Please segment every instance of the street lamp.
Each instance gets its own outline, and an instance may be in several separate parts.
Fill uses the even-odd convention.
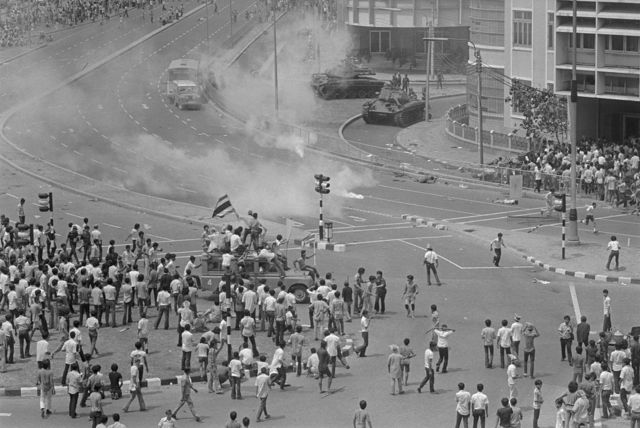
[[[425,120],[430,121],[429,109],[430,93],[430,87],[429,83],[430,73],[430,46],[431,42],[436,41],[444,41],[451,40],[448,38],[424,37],[423,39],[425,42],[426,49],[425,74],[426,78],[425,85]],[[429,27],[429,33],[433,32],[432,31],[432,27]]]
[[[468,46],[472,47],[474,51],[474,56],[476,59],[476,71],[478,75],[477,78],[477,99],[478,121],[478,137],[479,153],[481,172],[481,176],[483,177],[484,172],[483,133],[483,123],[482,100],[482,82],[481,78],[482,68],[482,62],[480,52],[472,41],[467,41]]]

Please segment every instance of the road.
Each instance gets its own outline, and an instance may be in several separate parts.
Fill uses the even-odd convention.
[[[368,273],[383,270],[389,284],[388,313],[373,320],[370,351],[366,359],[351,359],[351,371],[340,370],[335,385],[346,389],[319,400],[315,382],[305,378],[291,379],[291,392],[273,391],[269,404],[276,426],[341,426],[349,423],[358,399],[368,399],[375,426],[422,425],[437,427],[451,424],[454,417],[454,395],[457,383],[463,380],[471,391],[477,382],[485,383],[491,402],[491,414],[506,391],[505,373],[500,369],[484,370],[479,335],[485,318],[511,320],[515,312],[537,325],[543,335],[538,340],[537,374],[544,380],[546,401],[542,416],[543,426],[551,426],[555,413],[551,402],[565,387],[572,369],[560,364],[556,328],[565,313],[575,317],[587,313],[595,330],[600,320],[601,284],[587,281],[574,283],[526,264],[518,256],[507,251],[501,268],[491,267],[488,243],[429,228],[416,227],[401,220],[401,213],[482,224],[494,224],[506,229],[513,225],[503,219],[510,214],[535,213],[540,202],[527,199],[518,208],[493,204],[499,193],[489,190],[467,189],[445,184],[423,185],[402,177],[368,172],[338,163],[324,164],[306,155],[303,162],[291,151],[256,145],[235,125],[208,107],[200,112],[177,112],[164,104],[158,87],[168,61],[202,45],[202,21],[198,15],[188,18],[60,93],[45,100],[39,109],[19,113],[9,124],[8,134],[25,146],[74,169],[113,182],[125,183],[132,188],[189,200],[218,194],[218,189],[236,184],[241,189],[259,189],[248,196],[237,196],[238,206],[268,209],[268,203],[280,206],[271,213],[292,212],[303,228],[314,229],[316,201],[311,174],[331,168],[332,192],[325,201],[335,225],[335,240],[348,243],[347,253],[318,252],[317,263],[321,272],[333,271],[335,279],[352,278],[357,267],[364,266]],[[429,328],[428,306],[437,303],[444,322],[457,330],[451,341],[451,368],[449,374],[436,377],[436,395],[418,395],[415,391],[420,374],[420,356],[413,364],[408,395],[389,397],[389,380],[385,372],[388,346],[410,336],[419,356],[425,349],[424,331]],[[131,213],[64,193],[60,198],[62,209],[55,215],[59,225],[86,216],[103,227],[105,235],[122,241],[130,225],[141,217]],[[144,217],[139,222],[148,224],[155,239],[182,257],[196,253],[199,227]],[[221,397],[201,394],[193,398],[208,424],[222,425],[232,407],[246,416],[255,405],[254,399],[231,403],[228,393]],[[41,426],[35,399],[0,400],[0,425],[10,427]],[[155,424],[165,408],[176,403],[177,389],[171,387],[148,395],[150,412],[127,415],[123,420],[129,427]],[[613,290],[615,326],[634,326],[635,292],[627,287]],[[404,277],[412,272],[421,284],[417,320],[405,318],[400,297]],[[420,260],[428,243],[441,255],[440,275],[444,286],[427,288]],[[17,196],[36,193],[39,183],[22,178],[0,198],[1,211],[13,213]],[[64,416],[65,398],[56,397],[54,421],[71,427],[85,425],[87,420],[72,421]],[[528,378],[520,381],[525,418],[531,419],[532,384]],[[358,324],[348,325],[349,334],[357,338]],[[253,164],[248,153],[265,157]],[[195,422],[181,419],[180,426],[196,426]],[[251,396],[251,385],[244,384],[244,395]],[[284,170],[296,159],[302,166]],[[215,176],[197,177],[219,168]],[[109,403],[108,414],[119,406]],[[238,150],[219,150],[230,145]],[[535,279],[551,282],[541,286]]]

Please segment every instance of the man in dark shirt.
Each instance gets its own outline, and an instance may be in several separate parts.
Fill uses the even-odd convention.
[[[497,410],[497,416],[496,427],[500,427],[507,428],[511,427],[511,416],[513,412],[512,408],[509,405],[509,398],[502,398],[501,403],[503,407]]]
[[[587,317],[583,315],[581,318],[581,322],[577,325],[576,330],[576,338],[579,345],[580,343],[584,349],[588,346],[590,329],[590,325],[587,321]]]
[[[318,369],[319,375],[319,384],[320,392],[323,393],[325,392],[322,385],[324,376],[326,375],[328,379],[328,387],[327,391],[330,391],[332,382],[332,377],[331,372],[329,368],[330,358],[329,354],[327,350],[327,343],[322,339],[320,348],[317,352],[318,357],[319,361]]]

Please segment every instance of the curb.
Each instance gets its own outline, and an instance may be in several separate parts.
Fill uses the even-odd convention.
[[[421,217],[413,215],[405,214],[401,214],[401,218],[417,225],[421,225],[434,228],[438,230],[448,230],[448,226],[444,224],[437,223],[436,219],[428,219]]]
[[[631,284],[640,284],[640,278],[621,277],[587,273],[579,271],[573,271],[556,267],[538,260],[531,256],[523,255],[521,256],[529,262],[547,271],[556,273],[561,275],[570,276],[577,278],[588,279],[602,282],[617,283],[623,286],[627,286]]]
[[[43,43],[38,46],[34,48],[31,48],[25,51],[13,56],[1,61],[0,62],[0,66],[9,63],[29,54],[30,54],[48,45],[48,43]]]

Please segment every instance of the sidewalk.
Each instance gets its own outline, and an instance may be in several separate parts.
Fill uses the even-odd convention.
[[[621,271],[607,271],[605,267],[608,255],[607,246],[610,237],[608,233],[593,234],[590,230],[579,230],[580,246],[566,246],[566,259],[562,260],[559,228],[550,228],[548,220],[535,221],[531,219],[531,229],[515,231],[497,229],[488,227],[461,223],[433,223],[442,225],[448,229],[479,239],[487,244],[500,232],[504,232],[504,239],[508,246],[508,251],[517,251],[523,258],[547,270],[560,274],[606,282],[615,282],[622,286],[633,284],[640,284],[640,249],[637,244],[630,247],[626,238],[618,237],[622,247],[620,254]],[[399,132],[396,138],[397,143],[406,148],[415,149],[417,155],[428,157],[442,163],[455,162],[478,163],[478,154],[474,148],[458,146],[446,137],[444,130],[445,118],[441,118],[426,122],[420,122]],[[621,214],[625,212],[598,202],[599,217]],[[639,224],[636,230],[640,230],[640,219],[636,216],[627,216],[624,221]],[[582,208],[594,200],[579,197],[578,206]],[[526,197],[542,198],[540,194],[526,191]],[[489,161],[496,157],[485,155],[485,161]],[[579,218],[583,217],[583,213],[579,211]],[[559,220],[552,223],[558,226]],[[542,227],[535,227],[542,222]]]

